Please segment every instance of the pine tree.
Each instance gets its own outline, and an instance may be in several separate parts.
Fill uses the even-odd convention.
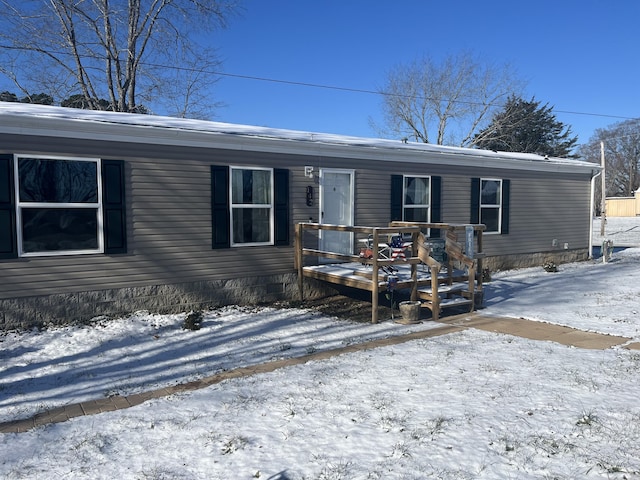
[[[0,101],[5,102],[19,102],[18,98],[14,93],[6,91],[4,91],[0,93]]]
[[[474,137],[474,145],[478,148],[499,151],[533,153],[555,157],[576,157],[571,153],[577,142],[577,136],[572,136],[570,127],[557,120],[548,104],[542,105],[533,98],[529,101],[511,95],[502,111],[494,115],[490,124]]]
[[[34,94],[29,94],[19,99],[16,94],[8,91],[4,91],[0,93],[0,101],[4,102],[25,103],[29,103],[45,105],[53,105],[53,98],[49,95],[44,93]]]

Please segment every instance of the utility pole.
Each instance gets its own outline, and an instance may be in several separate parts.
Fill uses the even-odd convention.
[[[601,164],[602,168],[601,187],[601,228],[600,233],[601,237],[605,237],[606,211],[606,197],[605,174],[605,164],[604,143],[605,142],[601,141]]]

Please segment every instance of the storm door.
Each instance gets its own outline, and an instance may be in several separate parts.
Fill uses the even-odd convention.
[[[354,224],[354,170],[330,169],[320,169],[320,223],[351,226]],[[336,253],[353,254],[353,233],[322,230],[320,238],[320,249]]]

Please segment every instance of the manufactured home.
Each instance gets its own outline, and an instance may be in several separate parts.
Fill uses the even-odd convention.
[[[591,183],[599,166],[574,160],[333,135],[152,116],[90,111],[0,102],[0,328],[6,329],[92,318],[141,310],[172,312],[231,303],[251,303],[298,298],[294,237],[296,225],[303,222],[336,225],[386,226],[393,221],[483,225],[484,266],[492,270],[541,264],[550,259],[559,262],[586,259],[589,249]],[[331,235],[329,231],[317,239],[321,247],[353,253],[359,248],[357,238]],[[320,281],[307,285],[309,295],[323,295],[332,290]]]

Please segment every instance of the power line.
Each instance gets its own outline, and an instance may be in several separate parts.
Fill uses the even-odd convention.
[[[146,62],[140,62],[140,65],[145,65],[150,67],[163,68],[172,70],[198,72],[205,73],[222,77],[236,78],[248,80],[321,89],[392,97],[410,98],[412,96],[366,89],[297,81],[279,79],[249,75],[222,72],[213,70],[190,68],[173,65],[169,65]],[[631,117],[616,115],[597,113],[562,110],[554,109],[554,113],[560,113],[574,115],[590,116],[623,120],[633,120],[640,117]],[[488,105],[480,102],[458,100],[449,100],[453,103],[461,103],[471,105]],[[7,45],[0,45],[0,49],[30,50],[26,48],[15,47]],[[504,107],[504,104],[499,104],[489,103],[488,106],[497,107]],[[70,55],[66,52],[50,52],[56,55]],[[437,100],[429,97],[423,97],[421,98],[432,100]],[[448,99],[441,99],[442,102]]]
[[[381,91],[377,91],[365,89],[323,84],[304,82],[247,75],[204,70],[205,73],[225,77],[236,78],[282,84],[347,92],[369,94],[385,96],[409,98],[411,96]],[[607,114],[584,112],[561,110],[554,109],[554,113],[560,113],[576,115],[592,116],[625,120],[632,120],[639,117],[631,117]],[[190,71],[197,71],[197,69],[175,66],[158,64],[144,63],[150,66]],[[454,103],[462,103],[472,105],[486,105],[479,102],[456,100],[450,100]],[[490,104],[490,106],[499,107],[503,107],[503,104]],[[434,100],[433,98],[425,97],[423,98]]]

